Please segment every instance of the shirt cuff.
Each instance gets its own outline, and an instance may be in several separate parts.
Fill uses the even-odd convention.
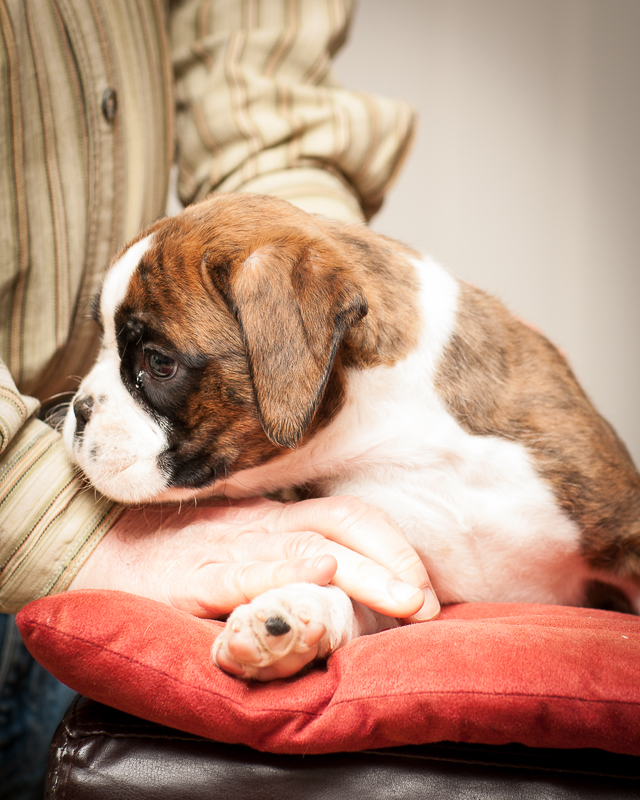
[[[39,408],[39,402],[34,398],[21,395],[15,385],[8,369],[4,363],[0,361],[0,453],[4,452],[21,427]]]
[[[240,185],[235,191],[256,193],[275,196],[285,200],[307,212],[347,222],[365,222],[365,217],[356,194],[343,179],[325,169],[315,168],[298,168],[278,171],[259,176]]]
[[[122,507],[98,495],[79,477],[70,462],[60,435],[44,423],[35,418],[25,423],[6,449],[0,467],[0,612],[13,614],[33,599],[65,590],[108,529],[122,512]]]

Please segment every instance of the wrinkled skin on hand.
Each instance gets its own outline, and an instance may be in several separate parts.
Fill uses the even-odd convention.
[[[69,589],[95,588],[118,589],[160,601],[200,617],[213,618],[223,616],[269,589],[300,581],[323,585],[333,583],[362,604],[385,615],[417,621],[434,617],[439,608],[422,561],[393,522],[382,512],[353,497],[332,497],[285,504],[259,498],[233,503],[217,500],[187,508],[167,505],[125,509],[74,579]]]

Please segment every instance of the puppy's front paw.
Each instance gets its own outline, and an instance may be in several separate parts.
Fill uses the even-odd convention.
[[[292,676],[316,658],[325,658],[335,649],[348,641],[353,628],[353,607],[344,593],[334,587],[320,587],[309,584],[292,584],[262,594],[250,603],[239,607],[231,614],[223,631],[215,641],[212,651],[213,660],[223,670],[237,677],[265,681]]]

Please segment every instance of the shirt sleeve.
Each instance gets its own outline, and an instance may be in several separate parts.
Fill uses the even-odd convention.
[[[7,368],[0,361],[0,613],[14,613],[32,599],[64,590],[122,510],[119,506],[97,495],[78,477],[68,458],[59,434],[34,416],[39,406],[37,401],[18,392]]]
[[[341,88],[331,72],[332,58],[346,38],[354,7],[352,0],[239,0],[233,3],[226,0],[184,0],[173,16],[170,33],[176,84],[178,191],[185,205],[215,191],[249,191],[277,195],[309,211],[350,221],[368,219],[376,212],[409,147],[415,124],[414,112],[406,102]]]

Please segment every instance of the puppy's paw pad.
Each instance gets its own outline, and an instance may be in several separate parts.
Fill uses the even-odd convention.
[[[262,595],[252,602],[235,610],[229,618],[225,627],[214,643],[212,654],[214,662],[223,670],[239,677],[264,681],[293,675],[317,657],[319,652],[319,645],[326,632],[326,625],[321,621],[323,609],[310,607],[318,603],[304,603],[298,613],[293,613],[291,600],[297,600],[301,598],[277,597],[278,590],[274,590],[275,596]]]

